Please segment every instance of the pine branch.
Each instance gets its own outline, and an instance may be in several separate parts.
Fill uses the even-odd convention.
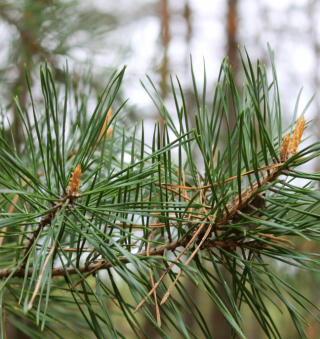
[[[39,223],[37,228],[33,231],[33,235],[32,237],[25,248],[24,255],[25,257],[21,265],[21,269],[25,267],[27,262],[30,255],[30,250],[31,248],[34,244],[40,233],[42,232],[44,227],[50,225],[56,213],[61,207],[62,206],[57,206],[57,210],[54,212],[52,212],[44,216]]]
[[[206,225],[214,230],[219,230],[223,226],[229,225],[229,222],[254,199],[256,190],[262,188],[267,184],[274,181],[279,175],[283,173],[283,170],[280,171],[273,167],[282,167],[284,163],[274,165],[262,168],[268,169],[268,173],[266,174],[261,182],[256,182],[243,191],[240,197],[235,198],[233,204],[226,205],[228,212],[224,212],[222,216],[217,221],[211,218],[212,224],[202,224],[203,229],[207,231]],[[25,268],[29,253],[28,253],[38,236],[45,226],[51,225],[53,219],[64,203],[71,201],[77,197],[76,192],[79,188],[78,184],[80,176],[75,170],[77,178],[77,183],[74,183],[74,174],[70,180],[70,187],[72,187],[71,182],[77,188],[75,192],[69,188],[69,194],[57,204],[54,211],[46,215],[42,219],[25,249],[25,253],[26,257],[21,265],[19,269],[13,268],[0,270],[0,279],[7,277],[14,271],[13,277],[24,277],[25,273]],[[259,242],[258,241],[244,242],[245,239],[240,239],[239,242],[233,241],[223,241],[207,240],[207,236],[203,239],[197,241],[201,243],[201,249],[218,248],[223,248],[232,249],[238,247],[243,248],[261,249],[267,247]],[[191,238],[185,238],[185,239],[163,245],[159,247],[137,253],[136,256],[151,256],[160,255],[167,251],[174,251],[179,247],[185,247]],[[68,267],[66,270],[69,275],[92,272],[99,270],[107,269],[113,266],[104,259],[100,259],[91,263],[85,264],[76,269]],[[52,269],[52,276],[67,276],[64,267],[62,267]],[[117,258],[124,263],[130,263],[122,255]],[[28,277],[32,276],[34,269],[30,267],[27,274]],[[207,189],[208,185],[204,187],[197,187],[198,190]],[[275,240],[279,243],[287,241],[285,240]],[[194,188],[185,186],[184,189],[194,189]],[[187,196],[185,196],[186,201],[191,199]],[[261,236],[268,237],[267,235],[261,234]],[[156,224],[151,226],[156,228]],[[274,169],[269,171],[270,167]],[[251,171],[245,173],[253,173]],[[210,211],[204,210],[208,213]]]
[[[243,339],[241,316],[241,306],[247,303],[268,337],[278,331],[265,299],[277,304],[278,297],[286,306],[300,334],[303,330],[300,314],[293,305],[302,295],[271,269],[270,262],[277,261],[311,270],[320,263],[318,257],[302,252],[291,243],[293,237],[319,241],[319,192],[314,187],[320,175],[297,172],[290,168],[309,161],[320,154],[320,143],[315,143],[297,153],[305,126],[304,111],[293,129],[297,114],[287,132],[283,130],[276,75],[271,54],[273,81],[269,85],[266,71],[258,67],[256,77],[249,59],[249,69],[243,64],[247,81],[243,96],[239,96],[228,63],[223,61],[212,106],[212,114],[207,108],[205,79],[203,96],[200,100],[193,72],[192,77],[198,112],[195,116],[196,127],[189,129],[190,118],[181,86],[178,80],[182,104],[172,84],[178,122],[170,115],[158,93],[159,104],[154,102],[165,123],[162,131],[156,123],[151,144],[145,144],[144,124],[139,139],[137,129],[120,128],[115,121],[122,106],[111,116],[111,108],[125,72],[113,73],[92,115],[86,113],[87,102],[76,93],[74,107],[82,109],[68,116],[69,88],[66,80],[65,104],[62,110],[50,70],[46,67],[40,70],[45,109],[36,109],[31,95],[33,119],[24,124],[25,115],[16,100],[24,128],[25,148],[19,156],[4,140],[0,140],[1,173],[0,178],[2,244],[0,256],[6,268],[0,270],[0,277],[4,282],[0,288],[0,297],[6,299],[3,305],[8,306],[7,292],[22,303],[27,317],[37,310],[37,324],[51,322],[49,302],[54,303],[56,299],[52,291],[66,290],[63,279],[52,283],[54,277],[78,277],[78,281],[71,283],[75,302],[65,304],[72,308],[78,306],[89,328],[98,337],[108,328],[112,337],[122,336],[103,301],[107,294],[126,316],[128,324],[136,334],[144,335],[139,319],[129,308],[138,310],[146,302],[155,302],[155,316],[148,310],[146,314],[161,337],[165,337],[167,319],[185,339],[191,331],[181,320],[181,300],[192,313],[206,339],[211,337],[202,308],[191,300],[180,277],[184,271],[218,307],[236,335]],[[110,269],[114,267],[135,298],[148,296],[137,305],[130,303]],[[231,91],[235,122],[234,129],[222,128],[222,121],[230,114],[227,91]],[[110,284],[105,284],[95,272],[108,269]],[[296,176],[309,181],[304,187],[296,187],[292,181]],[[232,292],[224,277],[223,269],[232,277]],[[179,151],[178,164],[173,163],[173,148]],[[96,279],[94,284],[83,282],[92,274]],[[24,279],[21,285],[8,277]],[[22,247],[24,255],[22,260],[18,254]],[[199,159],[194,160],[194,152],[199,152]],[[20,247],[23,236],[28,242]],[[170,270],[179,267],[178,274]],[[80,195],[80,176],[83,182]],[[199,172],[198,165],[206,169]],[[80,283],[81,289],[74,288]]]
[[[52,269],[52,277],[62,276],[73,275],[81,273],[87,273],[91,271],[96,271],[108,269],[114,267],[114,265],[110,263],[105,259],[99,259],[92,262],[85,264],[81,265],[77,268],[69,267],[58,267]],[[232,249],[238,247],[242,248],[255,249],[259,249],[264,248],[266,246],[256,241],[253,241],[249,243],[245,243],[226,241],[218,241],[210,240],[202,247],[207,249],[212,248],[221,248]],[[149,250],[149,257],[162,255],[166,251],[174,251],[180,247],[185,247],[189,240],[184,238],[183,240],[170,243]],[[19,267],[21,268],[0,269],[0,279],[8,277],[13,272],[12,277],[17,277],[22,278],[26,275],[26,271],[24,267]],[[119,256],[117,259],[121,261],[124,264],[128,264],[131,262],[123,256]],[[143,251],[134,255],[137,257],[147,257],[147,251]],[[31,277],[33,275],[34,269],[30,267],[27,272],[27,277]],[[266,234],[261,236],[267,236]],[[39,273],[39,270],[36,271]]]

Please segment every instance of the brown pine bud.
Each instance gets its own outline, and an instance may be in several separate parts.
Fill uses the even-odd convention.
[[[280,153],[280,161],[282,162],[286,162],[288,159],[288,149],[290,141],[290,134],[287,134],[283,139],[281,146]]]
[[[298,146],[301,140],[302,135],[304,130],[305,123],[305,119],[303,115],[298,119],[295,129],[291,138],[290,141],[288,148],[289,154],[289,158],[297,153]]]
[[[103,141],[102,135],[103,136],[104,135],[106,128],[107,125],[110,120],[112,113],[112,109],[111,107],[108,111],[107,115],[102,128],[98,139],[99,140]],[[106,139],[108,139],[111,134],[113,130],[113,126],[109,127],[106,133]]]
[[[80,177],[82,172],[81,171],[81,165],[79,164],[74,170],[73,174],[70,180],[68,190],[69,188],[69,194],[73,195],[77,195],[77,191],[79,190]]]
[[[301,140],[302,135],[304,130],[305,123],[305,119],[303,115],[298,119],[298,120],[295,128],[291,138],[290,139],[290,134],[287,134],[284,138],[281,145],[280,154],[280,158],[281,162],[284,162],[297,153],[298,146]]]

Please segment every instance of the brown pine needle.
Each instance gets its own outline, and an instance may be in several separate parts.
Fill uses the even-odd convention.
[[[185,185],[185,173],[183,167],[182,170],[182,177],[183,181],[182,182],[184,187]],[[183,200],[185,201],[189,199],[188,195],[187,196],[187,192],[184,188],[183,193],[184,195],[188,197],[188,198]]]
[[[215,163],[217,150],[216,148],[213,158],[213,166]],[[212,145],[212,151],[214,149],[214,145]]]
[[[79,189],[80,177],[82,172],[81,171],[81,165],[79,164],[74,170],[73,174],[70,180],[69,187],[69,194],[74,195],[74,196],[78,194],[77,193]]]
[[[32,307],[33,306],[33,302],[35,298],[38,293],[40,286],[41,282],[43,278],[44,273],[49,261],[49,260],[55,249],[55,243],[54,243],[44,263],[42,270],[40,274],[36,285],[31,299],[28,305],[28,309],[29,311]]]
[[[173,184],[167,183],[169,184],[162,183],[162,186],[173,187],[181,189],[193,190],[206,189],[210,188],[213,186],[218,186],[218,183],[213,183],[213,185],[207,185],[198,187],[184,186]],[[260,168],[259,167],[258,172],[261,172],[280,167],[284,165],[284,162],[280,162],[282,163],[278,163]],[[243,173],[241,173],[241,176],[244,176],[255,173],[254,172],[254,170],[250,170],[250,171]],[[224,182],[228,182],[237,178],[237,175],[234,176],[229,178],[224,181]],[[293,161],[296,162],[301,160],[305,158],[300,158]]]
[[[216,158],[216,154],[217,150],[216,148],[213,158],[213,163],[212,161],[213,165],[214,166]],[[209,160],[209,165],[208,163],[209,169],[211,167],[211,163]],[[214,148],[214,143],[212,146],[212,152]]]
[[[163,183],[162,185],[164,186],[166,185],[168,186],[177,188],[190,190],[207,189],[212,187],[212,185],[207,185],[198,187],[194,187],[184,186],[172,184],[167,184]],[[266,171],[264,170],[269,170],[275,168],[280,167],[285,164],[283,163],[277,163],[279,164],[275,164],[263,167],[258,169],[259,172]],[[247,172],[241,174],[241,176],[243,176],[254,173],[254,170],[251,170]],[[237,178],[237,175],[224,180],[226,181],[223,182],[228,182]],[[213,186],[218,186],[218,183],[214,183]],[[296,161],[300,160],[302,159],[298,159]]]
[[[287,239],[282,238],[273,236],[272,234],[256,233],[258,235],[262,237],[269,238],[275,240],[279,242],[291,243],[293,242]],[[249,233],[253,233],[251,230]]]
[[[148,295],[150,296],[155,290],[161,282],[170,271],[174,265],[179,259],[187,250],[191,245],[206,224],[202,224],[197,230],[191,239],[188,243],[176,258],[175,258],[167,269],[163,274],[158,281],[154,286],[149,292]],[[136,308],[133,314],[137,312],[145,302],[146,300],[146,298],[144,298],[139,304]]]
[[[186,262],[185,265],[188,265],[194,257],[201,247],[204,242],[207,238],[210,233],[212,226],[212,224],[211,223],[201,241],[197,247],[193,252]],[[183,270],[181,269],[175,280],[172,284],[168,289],[166,293],[161,301],[160,305],[164,304],[171,293],[172,290],[176,284],[182,274]]]
[[[191,198],[190,198],[185,194],[181,194],[181,197],[184,198],[184,199],[186,202],[191,200]],[[171,190],[168,186],[167,189],[167,190],[172,192],[176,194],[177,195],[179,195],[179,191],[172,189]],[[149,199],[148,197],[147,199]],[[157,186],[157,183],[156,184]]]

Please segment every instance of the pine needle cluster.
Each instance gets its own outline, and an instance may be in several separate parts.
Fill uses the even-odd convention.
[[[310,100],[298,119],[299,93],[292,124],[283,130],[280,99],[273,51],[269,48],[273,78],[268,80],[267,69],[258,63],[255,71],[248,55],[246,61],[241,57],[246,81],[239,96],[228,60],[223,60],[212,99],[207,98],[207,83],[205,75],[201,96],[191,67],[197,111],[191,127],[190,113],[180,82],[171,79],[174,112],[169,111],[153,83],[143,84],[164,122],[155,124],[152,141],[146,142],[144,121],[137,127],[127,129],[118,123],[125,104],[117,105],[116,99],[126,68],[113,73],[94,111],[87,112],[88,96],[75,94],[70,90],[68,71],[63,91],[57,89],[48,65],[39,68],[44,107],[37,107],[32,96],[27,69],[26,78],[30,96],[30,109],[24,113],[15,97],[24,136],[24,146],[19,152],[6,141],[2,130],[0,137],[0,278],[1,334],[6,332],[6,321],[10,321],[32,337],[55,336],[70,337],[69,331],[78,336],[104,338],[146,338],[145,323],[150,322],[160,338],[214,338],[214,333],[210,329],[210,316],[204,307],[193,300],[186,287],[186,282],[192,282],[229,323],[231,338],[246,338],[247,310],[251,311],[268,339],[285,337],[283,330],[276,324],[274,312],[281,305],[286,308],[299,336],[307,339],[305,314],[320,311],[316,304],[277,271],[276,267],[288,267],[296,272],[303,270],[319,273],[320,256],[299,249],[299,243],[317,243],[320,239],[319,225],[320,197],[318,186],[320,174],[300,172],[298,167],[320,155],[320,142],[305,146],[302,137],[307,126],[305,116]],[[234,113],[234,127],[229,126],[231,106]],[[186,314],[196,324],[196,328],[185,321]]]

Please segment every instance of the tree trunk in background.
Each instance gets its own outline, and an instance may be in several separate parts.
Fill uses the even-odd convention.
[[[201,289],[199,289],[197,285],[190,279],[187,279],[184,284],[190,298],[198,305],[199,299],[199,294],[201,294]],[[185,324],[187,324],[191,331],[196,334],[198,329],[198,325],[195,319],[191,313],[187,308],[183,316],[183,320]],[[195,307],[192,306],[191,302],[189,303],[195,313],[196,313]]]
[[[237,10],[238,0],[228,0],[227,9],[226,27],[227,35],[227,56],[229,59],[229,63],[232,68],[235,81],[237,84],[237,71],[239,67],[239,59],[237,37]],[[211,317],[208,322],[210,324],[211,333],[215,339],[224,339],[231,338],[231,327],[227,321],[217,307],[214,304],[211,311]],[[229,92],[228,98],[229,104],[229,121],[230,129],[232,129],[235,124],[235,118],[232,103],[230,91]],[[221,272],[226,282],[232,291],[232,279],[230,274],[224,267],[220,267]],[[221,285],[217,285],[217,288],[226,301],[227,298]]]
[[[143,328],[144,332],[146,335],[145,339],[147,339],[151,338],[155,339],[159,338],[159,335],[155,329],[151,321],[146,320],[145,324]],[[156,314],[155,307],[154,305],[150,305],[146,303],[146,306],[154,318],[155,320],[156,318]]]
[[[185,37],[186,45],[186,54],[185,65],[186,73],[189,72],[190,72],[190,63],[191,45],[191,41],[193,30],[191,18],[191,9],[189,4],[189,0],[185,0],[185,3],[183,15],[187,28],[187,33]]]
[[[212,308],[208,319],[206,319],[210,329],[210,331],[214,339],[227,339],[231,338],[231,327],[216,305],[212,303]],[[229,273],[224,267],[220,267],[220,270],[225,280],[229,287],[231,287],[231,276]],[[216,287],[219,292],[223,297],[224,300],[228,300],[227,299],[222,286],[217,284]]]
[[[163,100],[167,97],[168,89],[168,76],[169,72],[168,67],[168,49],[170,41],[169,23],[170,17],[168,7],[168,0],[159,0],[160,9],[161,27],[161,43],[163,51],[163,58],[159,69],[160,77],[161,77],[160,84],[161,96]],[[161,130],[163,130],[164,121],[160,116]]]
[[[231,65],[233,72],[233,76],[237,85],[237,76],[240,63],[238,48],[237,36],[238,18],[237,12],[238,0],[228,0],[226,27],[227,31],[227,56],[229,59],[229,64]],[[229,102],[229,118],[230,128],[232,129],[235,123],[235,119],[234,112],[232,105],[231,95],[229,90],[228,100]]]
[[[6,335],[5,339],[30,339],[30,337],[19,329],[9,322],[7,320],[6,325],[6,331],[5,335]],[[17,318],[16,320],[18,320]]]
[[[239,60],[238,47],[237,36],[236,38],[237,32],[237,25],[238,21],[237,16],[237,10],[238,0],[228,0],[227,25],[227,56],[229,57],[230,63],[234,68],[233,71],[236,78],[236,72],[238,68]]]

